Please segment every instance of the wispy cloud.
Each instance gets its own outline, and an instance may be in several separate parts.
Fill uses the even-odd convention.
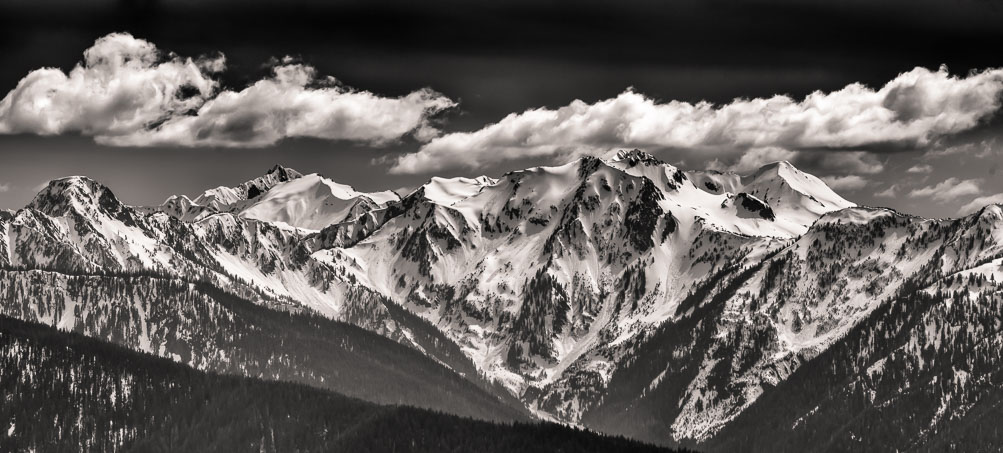
[[[849,175],[845,176],[830,176],[821,178],[828,186],[835,190],[858,190],[865,187],[870,184],[870,181],[858,175]]]
[[[8,192],[11,188],[11,185],[8,183],[0,183],[0,193]]]
[[[963,155],[974,155],[975,157],[984,158],[1000,152],[1003,148],[998,143],[996,137],[978,141],[958,144],[950,146],[937,146],[924,153],[924,157],[933,158],[939,158],[948,156]]]
[[[939,183],[912,190],[908,195],[913,198],[923,197],[942,202],[950,201],[967,196],[981,194],[980,186],[983,181],[976,179],[960,180],[955,177],[951,177]]]
[[[958,212],[961,215],[966,215],[974,212],[989,204],[1003,204],[1003,193],[998,193],[998,194],[975,198],[970,202],[961,207]]]
[[[893,184],[886,189],[875,193],[875,197],[888,198],[894,198],[898,196],[899,188],[899,184]]]
[[[916,174],[928,174],[933,172],[933,166],[926,164],[918,164],[913,166],[906,170],[907,173]]]

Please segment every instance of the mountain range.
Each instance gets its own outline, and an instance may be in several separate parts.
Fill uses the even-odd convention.
[[[682,170],[639,150],[625,150],[604,158],[585,156],[559,166],[529,168],[496,177],[434,178],[409,193],[363,192],[321,176],[279,166],[238,186],[212,188],[194,197],[174,195],[158,206],[127,206],[102,184],[80,175],[51,181],[24,209],[0,212],[0,315],[74,332],[210,372],[300,383],[381,404],[403,404],[496,422],[547,420],[660,445],[709,451],[998,450],[1003,443],[998,423],[1003,396],[1003,207],[992,204],[962,219],[927,219],[847,201],[818,178],[782,161],[745,173]]]

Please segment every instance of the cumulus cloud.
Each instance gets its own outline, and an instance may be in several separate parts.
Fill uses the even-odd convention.
[[[848,175],[846,176],[830,176],[821,178],[829,187],[835,190],[858,190],[868,185],[870,181],[858,175]]]
[[[926,164],[918,164],[913,166],[906,170],[907,173],[918,174],[928,174],[933,172],[933,166]]]
[[[193,59],[162,52],[151,43],[127,34],[116,33],[100,38],[84,54],[84,60],[67,73],[51,67],[32,71],[0,101],[0,133],[60,134],[70,132],[92,136],[100,143],[122,146],[143,146],[162,145],[248,147],[270,145],[284,138],[305,137],[383,144],[410,134],[423,141],[439,135],[428,118],[455,105],[453,101],[430,90],[420,90],[401,97],[385,97],[340,86],[334,78],[319,78],[312,67],[283,61],[275,67],[271,76],[239,91],[221,90],[216,75],[226,68],[223,55]]]
[[[998,194],[975,198],[970,202],[962,206],[959,210],[959,215],[966,215],[974,212],[989,204],[1003,204],[1003,193],[998,193]]]
[[[218,64],[211,59],[193,59],[161,54],[152,44],[125,34],[111,34],[97,40],[93,46],[84,52],[84,60],[67,73],[55,68],[44,68],[30,72],[0,102],[0,133],[30,133],[48,135],[75,132],[94,135],[115,135],[128,134],[166,117],[196,108],[217,90],[218,84],[209,73]]]
[[[959,180],[957,177],[950,177],[940,183],[912,190],[908,195],[913,198],[923,197],[930,198],[936,201],[945,202],[967,196],[981,194],[980,186],[982,181],[978,179]]]
[[[419,138],[430,138],[438,133],[428,122],[428,116],[453,106],[452,101],[430,90],[420,90],[399,98],[386,98],[367,92],[354,91],[340,87],[331,80],[329,86],[310,87],[318,81],[313,68],[296,64],[275,67],[273,77],[258,82],[238,92],[225,91],[202,105],[194,115],[175,116],[156,127],[139,130],[132,134],[105,138],[98,141],[116,145],[176,144],[188,146],[263,146],[273,144],[286,137],[309,137],[333,140],[348,140],[381,144],[392,141],[412,132]]]
[[[701,150],[711,156],[733,156],[750,149],[775,147],[796,151],[810,149],[858,149],[878,145],[925,146],[938,137],[970,129],[999,109],[1003,90],[1003,69],[986,70],[963,77],[951,76],[944,67],[936,71],[920,68],[901,74],[876,91],[858,83],[830,93],[814,92],[800,101],[781,95],[769,98],[739,99],[725,105],[673,101],[661,102],[631,90],[592,104],[577,100],[557,109],[539,108],[509,115],[498,122],[472,132],[450,133],[432,140],[415,153],[400,156],[392,169],[395,173],[415,173],[445,168],[476,167],[511,159],[584,153],[600,154],[611,148],[627,147]]]

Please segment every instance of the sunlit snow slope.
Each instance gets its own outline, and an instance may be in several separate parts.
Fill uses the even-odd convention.
[[[772,163],[748,174],[682,170],[634,149],[603,158],[583,157],[562,165],[530,168],[491,178],[433,178],[402,198],[391,192],[364,193],[322,177],[277,166],[264,175],[232,187],[220,186],[191,199],[177,195],[158,207],[134,208],[121,204],[107,188],[82,176],[55,180],[24,209],[0,213],[0,265],[10,269],[36,269],[66,273],[162,274],[223,288],[272,309],[310,312],[363,327],[416,349],[539,416],[667,444],[706,445],[735,422],[744,427],[747,411],[774,401],[773,391],[805,373],[806,363],[832,359],[827,355],[888,325],[883,319],[918,293],[942,302],[958,294],[974,302],[998,296],[1003,254],[1003,222],[1000,207],[992,205],[964,219],[922,219],[886,209],[857,206],[838,195],[817,178],[785,162]],[[101,303],[97,296],[74,292],[68,309],[42,322],[70,325],[80,321],[79,308]],[[941,349],[939,355],[965,352]]]

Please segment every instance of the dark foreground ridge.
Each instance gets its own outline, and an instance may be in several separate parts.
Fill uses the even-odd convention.
[[[135,352],[74,333],[64,332],[42,325],[0,316],[0,389],[5,398],[0,415],[9,425],[0,427],[0,451],[92,452],[121,451],[165,452],[242,451],[283,452],[343,451],[354,452],[654,452],[666,450],[617,437],[610,437],[553,424],[537,423],[496,424],[403,406],[382,406],[298,384],[205,373],[171,361]]]

